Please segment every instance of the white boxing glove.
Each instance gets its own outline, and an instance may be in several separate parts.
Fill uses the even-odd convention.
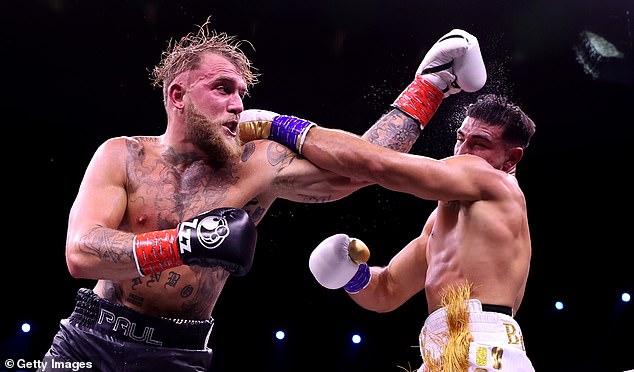
[[[445,97],[463,90],[467,92],[474,92],[479,90],[485,85],[487,76],[478,41],[476,37],[463,30],[453,29],[437,41],[428,52],[419,66],[416,73],[421,75],[442,91]]]
[[[243,111],[240,115],[238,127],[238,136],[243,143],[258,139],[268,139],[270,133],[271,123],[275,117],[279,116],[279,114],[271,111],[259,109],[249,109]]]
[[[238,130],[238,135],[242,143],[246,143],[258,139],[268,139],[279,143],[301,154],[301,150],[307,133],[309,129],[316,125],[310,121],[287,115],[281,115],[271,111],[259,109],[250,109],[243,111],[240,115]]]
[[[240,115],[239,123],[245,122],[262,121],[272,121],[275,117],[279,115],[278,113],[271,111],[260,109],[248,109],[243,111]]]
[[[323,286],[330,289],[336,289],[343,288],[347,292],[352,294],[357,293],[369,284],[371,277],[369,266],[366,263],[370,255],[369,249],[361,240],[349,237],[345,234],[337,234],[327,238],[320,243],[310,255],[309,264],[310,271],[319,283]]]
[[[482,88],[486,82],[487,74],[478,43],[477,38],[465,31],[458,29],[454,29],[439,39],[426,54],[416,72],[414,81],[404,90],[392,105],[398,108],[420,123],[421,129],[429,122],[444,98],[461,91],[474,92]]]

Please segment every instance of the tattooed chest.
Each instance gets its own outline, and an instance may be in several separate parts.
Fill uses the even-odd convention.
[[[238,178],[229,175],[211,171],[203,167],[180,170],[163,167],[130,180],[128,188],[128,218],[132,224],[143,224],[147,228],[170,228],[180,221],[213,208],[234,204],[231,199],[232,191],[238,182]]]

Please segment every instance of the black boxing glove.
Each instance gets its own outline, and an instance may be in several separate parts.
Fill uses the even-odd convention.
[[[235,276],[243,276],[250,270],[253,260],[257,238],[257,229],[245,210],[234,208],[219,208],[201,214],[181,223],[174,229],[142,233],[135,236],[134,241],[134,257],[140,276],[161,272],[169,268],[182,265],[195,265],[207,267],[221,266]]]

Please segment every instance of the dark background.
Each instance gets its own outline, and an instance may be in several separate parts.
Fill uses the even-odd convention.
[[[310,119],[324,125],[362,134],[383,112],[413,77],[420,60],[435,41],[452,28],[463,28],[478,37],[490,77],[482,92],[506,93],[534,119],[539,130],[518,168],[518,178],[526,193],[533,240],[533,260],[524,303],[516,317],[523,330],[527,351],[537,371],[621,371],[634,368],[633,304],[619,301],[622,291],[634,292],[632,269],[632,171],[633,2],[624,0],[454,1],[356,0],[302,1],[48,1],[1,2],[5,163],[5,244],[0,349],[4,358],[39,360],[49,345],[61,319],[71,312],[77,288],[94,283],[71,278],[65,266],[64,244],[68,212],[90,157],[99,144],[113,135],[162,135],[166,122],[161,92],[151,87],[149,74],[170,39],[194,30],[211,14],[213,27],[251,42],[254,48],[244,47],[261,74],[261,81],[245,101],[246,108],[263,108]],[[216,322],[211,339],[215,371],[402,371],[398,366],[417,368],[420,362],[416,339],[427,313],[423,293],[389,314],[374,314],[355,305],[343,292],[321,288],[309,272],[307,262],[312,248],[327,236],[341,231],[363,239],[372,248],[371,264],[384,265],[404,245],[418,235],[434,203],[371,186],[335,203],[305,205],[278,200],[259,227],[260,238],[254,266],[249,276],[230,279],[213,313]],[[464,107],[479,93],[463,93],[447,98],[411,152],[437,157],[449,156]],[[626,54],[624,59],[598,62],[599,78],[592,78],[575,59],[574,49],[585,29],[603,36]],[[18,331],[23,320],[32,323],[33,331],[25,336]],[[281,343],[272,336],[280,326],[288,335]],[[350,343],[354,331],[365,337],[359,346]],[[556,311],[553,303],[564,300],[565,310]]]

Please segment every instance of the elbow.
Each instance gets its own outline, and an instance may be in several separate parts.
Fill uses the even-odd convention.
[[[75,279],[92,279],[94,278],[90,278],[86,273],[84,269],[83,271],[80,266],[71,264],[67,259],[67,264],[68,270],[71,276]]]
[[[93,270],[86,265],[86,261],[78,245],[67,241],[66,250],[66,260],[67,268],[71,276],[76,279],[94,279],[89,275]]]
[[[82,279],[86,278],[85,275],[85,270],[83,270],[79,260],[75,258],[76,255],[71,254],[67,254],[66,257],[66,262],[68,270],[71,276],[76,279]]]

